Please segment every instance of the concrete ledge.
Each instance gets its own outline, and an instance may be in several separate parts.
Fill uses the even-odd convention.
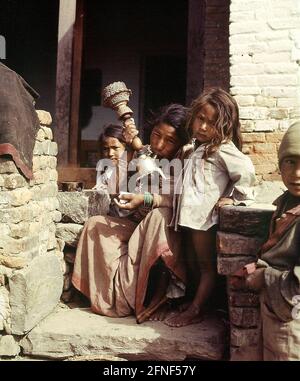
[[[215,317],[211,317],[201,323],[179,328],[172,328],[160,322],[148,322],[138,325],[133,317],[119,318],[109,318],[94,314],[90,309],[75,309],[59,308],[31,331],[20,343],[24,354],[36,357],[43,357],[55,359],[63,359],[78,356],[109,355],[121,357],[131,360],[183,360],[187,358],[217,360],[222,359],[225,346],[225,328],[222,322]]]

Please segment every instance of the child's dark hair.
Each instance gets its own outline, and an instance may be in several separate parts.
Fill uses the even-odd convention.
[[[150,121],[147,122],[151,130],[156,126],[162,123],[172,126],[176,130],[176,134],[182,144],[183,145],[187,144],[190,140],[188,132],[186,128],[187,116],[187,108],[179,104],[169,104],[159,109],[157,113],[153,115]]]
[[[102,151],[103,140],[106,138],[111,137],[118,139],[122,144],[126,145],[126,143],[123,137],[122,130],[123,132],[123,127],[118,125],[110,124],[106,126],[104,130],[101,134],[98,139],[99,149],[101,153]]]
[[[192,102],[189,112],[187,127],[190,134],[193,123],[196,117],[203,107],[204,105],[209,104],[215,109],[216,115],[216,119],[214,123],[216,133],[213,139],[206,145],[205,156],[207,157],[218,149],[222,142],[232,140],[236,146],[240,151],[242,148],[242,137],[240,129],[239,112],[237,103],[231,95],[221,88],[207,88],[201,95]]]

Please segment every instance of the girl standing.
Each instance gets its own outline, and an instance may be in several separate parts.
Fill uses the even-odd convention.
[[[217,273],[216,268],[216,227],[218,223],[218,208],[222,206],[242,203],[246,204],[254,199],[254,192],[252,187],[255,181],[255,172],[251,160],[241,152],[242,142],[240,130],[239,113],[237,104],[233,97],[225,91],[219,88],[211,88],[203,92],[192,104],[187,125],[195,141],[195,148],[185,165],[183,182],[181,188],[174,191],[178,194],[177,204],[173,217],[173,223],[177,231],[180,226],[187,236],[186,242],[191,242],[192,249],[187,260],[195,280],[192,302],[187,304],[182,310],[165,321],[168,325],[177,327],[199,322],[202,318],[205,305],[214,288]]]

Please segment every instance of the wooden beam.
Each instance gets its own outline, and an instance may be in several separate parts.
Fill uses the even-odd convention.
[[[194,99],[202,92],[204,85],[204,43],[205,21],[205,0],[189,0],[188,23],[188,40],[187,63],[187,79],[186,100],[186,104],[189,105],[193,99]]]
[[[77,0],[76,20],[74,29],[73,52],[72,81],[72,87],[70,124],[69,145],[69,164],[72,166],[79,166],[79,158],[81,134],[79,123],[80,101],[81,80],[82,66],[83,33],[84,23],[84,0]]]
[[[69,140],[70,120],[71,98],[72,65],[73,53],[73,42],[74,26],[76,14],[76,0],[60,0],[58,38],[57,66],[56,85],[56,127],[54,133],[56,142],[59,142],[58,162],[58,166],[67,165],[69,160]]]

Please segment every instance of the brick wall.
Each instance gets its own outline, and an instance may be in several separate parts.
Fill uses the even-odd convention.
[[[205,26],[204,43],[205,54],[204,61],[204,87],[218,86],[228,91],[229,89],[229,6],[230,0],[207,0],[206,3]]]
[[[230,91],[235,97],[240,107],[240,115],[245,142],[244,152],[249,154],[255,165],[258,178],[264,180],[279,180],[277,165],[277,149],[283,133],[294,119],[300,116],[299,110],[300,102],[300,72],[299,67],[300,49],[300,9],[298,0],[279,0],[269,1],[247,0],[232,0],[230,6],[230,35],[229,39],[230,47]]]
[[[256,260],[256,255],[262,243],[266,240],[271,217],[273,211],[272,210],[249,207],[226,207],[221,209],[219,231],[217,235],[218,272],[227,277],[227,288],[229,307],[230,329],[230,360],[239,361],[251,361],[262,360],[262,344],[261,337],[260,316],[259,295],[244,288],[234,287],[230,285],[230,276],[245,265]]]

